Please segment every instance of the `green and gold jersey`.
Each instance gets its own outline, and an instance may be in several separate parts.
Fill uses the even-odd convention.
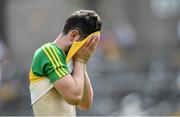
[[[66,75],[70,73],[69,72],[68,68],[66,64],[66,56],[64,52],[58,47],[57,46],[56,44],[52,43],[48,43],[44,45],[41,48],[37,49],[35,53],[33,58],[31,67],[31,71],[33,75],[31,76],[30,77],[30,83],[34,83],[41,80],[46,77],[47,79],[48,77],[50,81],[53,82]],[[37,77],[32,77],[35,76]]]
[[[52,84],[52,83],[66,75],[70,73],[66,64],[66,56],[62,49],[57,46],[56,44],[52,43],[47,43],[45,44],[35,51],[32,62],[29,76],[30,82],[30,88],[32,100],[32,104],[36,101],[45,93],[50,89],[53,87]],[[41,88],[38,88],[36,87],[40,87]],[[46,87],[44,86],[47,85]],[[38,89],[39,91],[36,90]],[[33,93],[36,92],[38,93]],[[43,84],[45,85],[42,85]],[[43,91],[40,91],[41,90]]]
[[[75,107],[67,103],[56,90],[53,85],[53,81],[54,82],[59,79],[68,74],[70,74],[70,71],[66,63],[66,56],[62,49],[57,46],[56,44],[52,43],[47,43],[45,44],[35,51],[33,58],[29,75],[30,84],[31,102],[33,109],[35,115],[75,115]]]

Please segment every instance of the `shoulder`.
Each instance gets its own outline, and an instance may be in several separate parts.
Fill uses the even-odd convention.
[[[42,48],[42,45],[41,47],[37,49],[34,53],[32,60],[32,68],[42,67],[44,64],[48,63],[49,60],[48,59]]]
[[[35,58],[40,57],[44,55],[49,56],[54,55],[58,55],[60,57],[66,58],[65,54],[64,53],[61,48],[58,48],[57,45],[56,45],[52,43],[47,43],[43,45],[34,52],[34,56]]]
[[[47,43],[43,45],[35,51],[33,58],[33,63],[40,63],[38,62],[43,63],[41,62],[46,63],[54,63],[56,65],[60,64],[62,67],[62,65],[66,65],[66,56],[64,52],[63,52],[61,48],[57,47],[57,45],[51,43]]]
[[[46,56],[42,48],[45,44],[39,48],[35,51],[33,56],[33,60],[41,59],[41,60]]]
[[[62,49],[55,44],[53,43],[46,43],[48,44],[44,44],[41,48],[48,58],[61,59],[61,61],[65,61],[66,57],[65,53],[62,51]]]

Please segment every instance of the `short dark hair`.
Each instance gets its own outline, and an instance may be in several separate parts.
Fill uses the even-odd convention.
[[[94,32],[102,30],[101,29],[102,23],[100,18],[96,12],[92,10],[80,10],[76,11],[69,16],[66,21],[62,31],[65,35],[71,30],[75,29],[79,30],[81,38],[85,38],[86,37],[90,34]]]

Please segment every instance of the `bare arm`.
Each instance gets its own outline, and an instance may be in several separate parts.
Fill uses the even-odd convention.
[[[84,86],[85,84],[84,88],[84,92],[83,97],[78,106],[77,107],[83,110],[89,110],[93,102],[93,91],[89,77],[87,71],[87,70],[85,66],[84,75],[84,82],[85,80]],[[92,43],[91,42],[90,53],[92,54],[96,48],[97,45],[99,41],[99,37],[97,37],[99,36],[95,37]]]
[[[75,55],[73,65],[74,70],[73,71],[72,76],[69,74],[61,78],[54,83],[54,86],[56,89],[66,101],[70,104],[74,105],[78,105],[81,100],[83,96],[84,88],[84,76],[85,64],[89,58],[91,54],[91,52],[89,48],[91,48],[91,46],[94,40],[94,38],[91,38],[91,39],[87,41],[80,51]]]
[[[73,58],[74,58],[74,69],[72,75],[72,76],[69,74],[61,78],[54,83],[54,86],[64,99],[70,104],[74,105],[78,105],[82,99],[83,97],[86,98],[86,97],[83,96],[84,92],[84,87],[87,83],[86,87],[90,87],[90,85],[87,85],[90,84],[89,78],[85,78],[84,77],[85,69],[85,65],[88,60],[95,49],[96,46],[98,41],[98,37],[96,36],[94,36],[85,43],[85,44],[78,52]],[[90,88],[85,88],[85,90],[90,90]],[[85,76],[87,76],[88,77],[87,72]],[[89,97],[88,100],[90,99]]]
[[[74,70],[72,76],[69,74],[56,81],[54,84],[54,86],[57,90],[68,103],[74,105],[78,105],[83,96],[84,88],[84,64],[78,61],[75,61],[74,64]]]
[[[85,81],[84,86],[85,84],[84,88],[84,92],[83,97],[78,106],[77,107],[83,110],[87,110],[90,109],[91,106],[93,102],[93,91],[89,77],[87,71],[86,67],[85,66],[84,79],[84,83]]]

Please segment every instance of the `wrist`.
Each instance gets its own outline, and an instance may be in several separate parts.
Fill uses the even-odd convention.
[[[75,66],[73,67],[77,66],[81,67],[82,66],[84,70],[85,65],[84,61],[76,59],[75,58],[73,66]]]
[[[77,58],[75,61],[82,63],[83,63],[85,66],[86,62],[85,60],[81,58]]]

